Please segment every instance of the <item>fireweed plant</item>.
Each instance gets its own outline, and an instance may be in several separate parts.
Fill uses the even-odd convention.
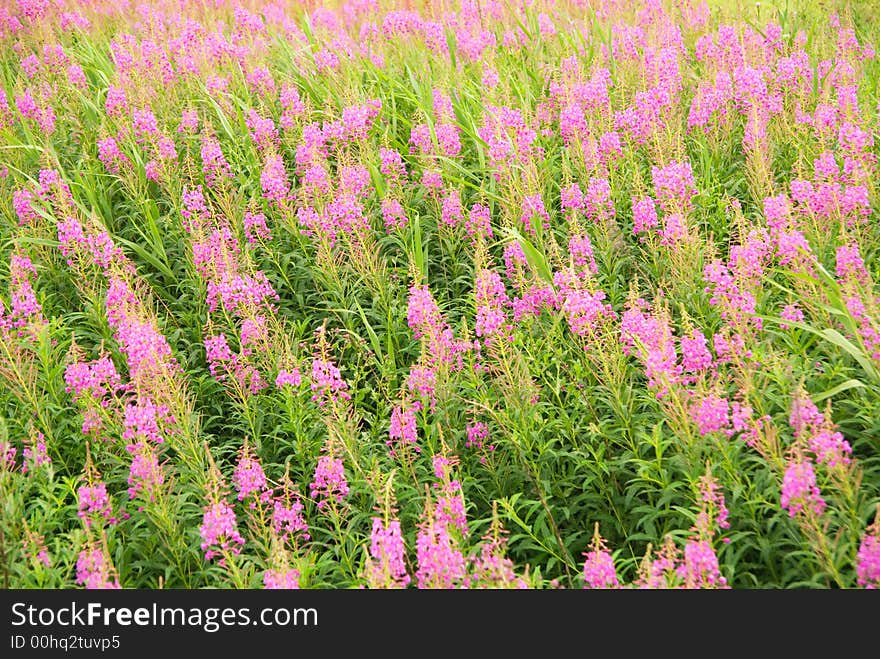
[[[878,23],[863,3],[664,1],[396,2],[13,0],[0,6],[0,581],[5,588],[874,588],[880,586],[880,292],[878,209]]]

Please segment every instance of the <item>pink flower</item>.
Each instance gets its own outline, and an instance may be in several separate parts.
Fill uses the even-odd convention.
[[[697,192],[690,163],[686,161],[682,162],[673,161],[664,167],[652,166],[652,179],[658,200],[662,208],[670,213],[673,209],[686,210],[690,208],[692,199]]]
[[[580,272],[594,275],[598,273],[598,268],[595,260],[591,241],[587,234],[578,234],[572,236],[569,240],[569,254],[571,255],[574,265],[578,267]]]
[[[5,441],[0,440],[0,468],[7,471],[14,471],[16,467],[15,454],[16,456],[17,451],[16,447]]]
[[[391,198],[382,201],[381,208],[384,223],[386,230],[390,232],[396,228],[404,228],[408,222],[404,208],[397,199]]]
[[[790,460],[784,475],[781,496],[781,505],[783,509],[787,510],[792,518],[804,513],[811,513],[819,516],[824,512],[826,504],[816,483],[816,478],[812,463],[807,459]]]
[[[787,304],[780,313],[780,317],[784,319],[796,322],[802,322],[804,319],[804,314],[797,304]],[[789,329],[789,325],[784,323],[780,323],[780,328],[784,330]]]
[[[326,455],[320,458],[314,473],[314,479],[310,486],[311,497],[317,500],[318,509],[323,509],[329,501],[335,501],[340,504],[349,492],[349,487],[346,479],[342,460]]]
[[[267,225],[264,213],[254,213],[246,212],[243,219],[243,223],[245,234],[249,244],[256,245],[261,240],[271,240],[271,233]]]
[[[432,519],[427,519],[417,534],[416,551],[417,569],[415,575],[418,589],[449,589],[465,586],[467,582],[466,571],[467,567],[465,559],[456,542],[450,535],[447,525],[435,524]]]
[[[214,138],[209,136],[205,136],[202,141],[201,148],[202,170],[205,180],[206,185],[210,188],[212,188],[224,179],[232,178],[233,175],[230,167],[224,155],[219,142]]]
[[[30,471],[53,464],[50,457],[49,457],[45,443],[45,437],[41,432],[37,431],[35,436],[29,439],[30,445],[23,448],[23,455],[22,474],[26,474]]]
[[[727,529],[731,526],[728,520],[729,513],[723,493],[716,479],[708,472],[700,478],[701,510],[697,517],[695,528],[701,537],[711,537],[715,530],[712,526],[716,526],[720,529]]]
[[[481,542],[479,552],[475,555],[471,555],[468,560],[471,568],[471,575],[468,579],[468,587],[478,589],[498,589],[502,588],[529,589],[527,581],[515,573],[513,562],[504,555],[504,538],[490,537]]]
[[[410,369],[409,375],[407,379],[407,389],[420,397],[429,399],[433,403],[437,377],[436,371],[432,368],[421,367],[414,364]]]
[[[654,201],[651,197],[645,197],[639,200],[633,200],[632,208],[633,216],[633,233],[638,235],[658,226],[659,222]]]
[[[588,218],[597,223],[600,223],[615,216],[615,212],[610,185],[606,178],[592,177],[589,181],[584,197],[585,208]]]
[[[604,550],[599,551],[595,550],[587,553],[583,568],[584,588],[595,589],[620,588],[620,586],[613,558],[609,552]]]
[[[476,236],[481,236],[485,238],[491,238],[493,235],[491,224],[491,213],[489,208],[481,204],[474,204],[469,211],[468,217],[465,222],[465,227],[468,235],[475,239],[471,242],[475,242]]]
[[[288,569],[286,570],[266,570],[263,575],[263,579],[264,589],[300,589],[299,579],[301,575],[298,569]]]
[[[271,147],[279,147],[279,136],[278,131],[272,119],[260,116],[255,109],[251,108],[248,112],[248,116],[246,122],[246,126],[250,132],[251,137],[258,150],[263,151],[267,150]]]
[[[173,421],[169,408],[164,405],[156,405],[148,397],[125,405],[123,439],[130,440],[137,438],[147,439],[154,443],[164,443],[162,424],[168,421]]]
[[[265,474],[258,458],[254,457],[250,446],[246,443],[240,452],[239,459],[234,471],[233,480],[239,502],[243,501],[253,494],[259,499],[263,501],[267,499],[269,488]]]
[[[290,185],[281,155],[271,155],[267,157],[260,179],[261,186],[264,198],[278,205],[280,205],[287,200],[290,190]]]
[[[367,583],[370,588],[406,588],[411,579],[407,572],[405,561],[406,552],[399,521],[395,519],[389,521],[387,525],[378,517],[374,517],[372,521],[370,552],[370,560],[367,565]]]
[[[701,435],[724,430],[729,426],[729,405],[727,399],[714,394],[710,394],[692,404],[690,410],[691,419],[698,427]]]
[[[488,438],[489,432],[488,426],[483,422],[476,422],[466,426],[466,434],[467,438],[466,445],[467,448],[472,448],[483,449],[484,441]],[[490,446],[490,451],[494,448]]]
[[[11,308],[4,319],[0,314],[0,326],[5,325],[23,329],[29,325],[40,326],[46,323],[42,311],[42,307],[37,298],[32,282],[37,274],[37,269],[26,255],[13,253],[10,258],[9,275]]]
[[[407,175],[406,166],[399,152],[393,149],[381,147],[379,151],[381,163],[380,166],[380,172],[392,183],[400,185],[406,181]]]
[[[118,118],[124,115],[128,110],[128,106],[125,91],[120,87],[110,86],[107,91],[105,102],[105,110],[108,116],[114,118]]]
[[[304,507],[297,493],[292,496],[285,495],[277,496],[273,502],[271,521],[273,531],[283,541],[294,539],[299,536],[306,541],[310,539],[309,528],[303,513]]]
[[[511,330],[507,322],[506,310],[510,304],[504,285],[499,274],[493,270],[483,269],[477,275],[475,290],[477,307],[475,325],[475,334],[488,340],[498,334],[506,335]]]
[[[112,516],[112,508],[110,498],[105,483],[100,481],[93,485],[84,485],[79,488],[77,492],[78,496],[78,516],[82,519],[86,526],[90,526],[94,520],[101,518],[106,519],[109,524],[115,524],[117,520]]]
[[[489,89],[495,88],[500,83],[500,78],[496,69],[488,66],[484,66],[481,81],[483,86]]]
[[[283,369],[279,371],[274,384],[280,389],[287,385],[297,387],[301,384],[301,375],[299,369],[295,368],[292,371],[288,371]]]
[[[616,318],[616,315],[609,304],[602,302],[606,297],[605,291],[599,290],[592,292],[583,289],[579,281],[564,270],[554,274],[554,283],[560,291],[562,298],[562,309],[567,318],[571,331],[579,336],[589,337],[593,331],[597,329],[604,320]]]
[[[690,373],[699,373],[704,372],[712,367],[712,357],[707,347],[707,340],[704,334],[700,330],[695,328],[691,332],[690,336],[681,336],[680,343],[682,358],[681,362],[683,370]]]
[[[407,322],[416,339],[424,341],[427,345],[427,366],[433,367],[441,363],[455,364],[456,357],[460,358],[460,354],[463,348],[461,344],[455,341],[453,332],[444,318],[436,301],[427,286],[420,284],[413,284],[409,290],[407,313]]]
[[[113,278],[110,282],[106,298],[107,317],[110,325],[115,330],[114,335],[121,351],[128,361],[130,379],[135,382],[145,382],[154,377],[164,376],[171,372],[177,371],[180,367],[173,355],[166,339],[156,328],[154,319],[139,317],[140,303],[128,284],[120,279]]]
[[[413,449],[417,452],[421,452],[421,447],[417,446],[418,438],[416,420],[412,409],[399,406],[395,406],[392,411],[389,432],[389,439],[386,443],[389,447],[393,447],[395,440],[405,445],[413,445]],[[395,450],[392,448],[392,456]]]
[[[443,198],[442,202],[441,219],[444,224],[451,227],[459,226],[463,218],[463,208],[458,190],[450,190],[447,195]]]
[[[150,501],[154,501],[158,491],[164,482],[164,473],[156,452],[155,446],[141,440],[136,444],[126,446],[126,450],[132,454],[128,482],[129,487],[128,491],[130,499],[135,499],[141,492]]]
[[[205,551],[205,559],[209,560],[226,552],[234,554],[240,553],[244,540],[238,531],[235,513],[226,501],[221,500],[205,506],[202,523],[199,528],[199,533],[202,540],[201,549]]]
[[[112,566],[107,560],[104,553],[101,549],[83,549],[78,555],[76,567],[76,583],[82,585],[87,589],[120,589],[119,579],[112,576]]]
[[[459,130],[456,125],[447,123],[441,123],[436,126],[435,131],[441,154],[449,158],[455,158],[461,151],[461,144],[459,136]]]
[[[526,196],[523,201],[523,208],[520,220],[527,232],[532,234],[536,234],[536,226],[540,225],[545,230],[550,229],[550,218],[544,204],[543,200],[539,194],[535,194]]]
[[[836,428],[830,418],[820,412],[805,393],[799,392],[794,398],[790,420],[796,438],[805,439],[809,449],[814,453],[817,464],[823,464],[832,469],[839,465],[845,466],[850,464],[852,449],[850,445]]]
[[[874,522],[866,531],[861,541],[857,555],[857,585],[869,589],[880,589],[880,515],[878,515]]]
[[[660,244],[666,246],[675,246],[687,238],[687,226],[684,218],[680,213],[674,212],[665,215],[663,219],[663,229],[660,233],[661,239]]]
[[[339,398],[347,400],[351,398],[347,383],[342,377],[339,368],[331,361],[315,358],[312,363],[311,389],[314,393],[311,399],[322,406],[328,401],[335,402]]]
[[[129,162],[128,158],[121,150],[116,140],[112,137],[108,137],[104,139],[98,140],[97,145],[99,159],[104,165],[109,172],[118,174],[121,167],[125,167]]]
[[[12,197],[12,205],[18,219],[19,226],[25,226],[30,225],[38,220],[39,216],[32,206],[36,199],[34,194],[29,190],[24,188],[19,190],[14,191]]]
[[[134,133],[140,143],[144,143],[147,138],[157,136],[160,132],[157,118],[149,106],[142,109],[138,109],[133,112],[132,120]]]
[[[302,116],[306,112],[306,107],[300,96],[298,89],[293,86],[286,85],[281,88],[279,99],[281,105],[283,109],[279,122],[284,128],[290,130],[295,124],[295,119]]]
[[[181,114],[181,118],[178,127],[178,132],[195,133],[198,129],[199,118],[197,110],[191,109],[184,109]]]
[[[683,579],[686,588],[728,588],[727,581],[720,571],[717,555],[708,540],[691,540],[685,545],[683,561],[676,570],[677,577]]]

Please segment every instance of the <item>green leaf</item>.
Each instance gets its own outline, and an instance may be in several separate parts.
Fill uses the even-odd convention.
[[[524,237],[514,228],[507,228],[508,233],[519,243],[530,265],[538,272],[539,276],[551,284],[553,283],[553,277],[544,254],[539,250],[528,240]]]
[[[811,396],[812,403],[818,403],[841,392],[854,388],[863,388],[867,386],[864,383],[857,379],[850,379],[834,387],[823,392],[818,393]]]
[[[829,341],[847,352],[854,357],[868,374],[876,381],[880,381],[880,377],[876,369],[867,356],[862,350],[842,335],[836,330],[829,328],[822,331],[820,334]]]
[[[423,240],[420,221],[420,217],[417,212],[413,218],[411,230],[412,256],[415,264],[422,276],[426,279],[428,275],[426,265],[423,244]]]
[[[368,334],[371,346],[376,356],[377,360],[381,363],[383,359],[383,355],[381,343],[376,333],[371,326],[362,307],[356,299],[355,302],[356,306],[365,328]]]
[[[152,265],[165,276],[174,280],[174,274],[166,264],[158,259],[153,253],[143,247],[143,246],[119,236],[115,236],[116,241],[127,247],[138,255],[138,257],[146,261]]]
[[[834,329],[830,328],[819,330],[805,323],[771,316],[759,316],[762,320],[778,324],[784,324],[802,329],[822,338],[851,355],[861,366],[875,384],[880,384],[880,375],[868,355],[859,347]]]

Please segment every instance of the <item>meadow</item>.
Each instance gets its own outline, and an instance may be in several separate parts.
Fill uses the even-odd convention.
[[[3,588],[560,588],[850,589],[880,586],[880,337],[878,164],[880,26],[868,3],[700,0],[423,1],[13,0],[0,5],[0,579]]]

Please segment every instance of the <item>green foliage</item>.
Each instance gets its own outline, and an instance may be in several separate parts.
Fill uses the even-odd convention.
[[[427,526],[425,511],[450,491],[462,494],[469,529],[454,541],[472,559],[502,526],[505,556],[531,587],[580,587],[596,524],[613,553],[621,581],[636,583],[644,560],[671,538],[680,546],[699,535],[703,475],[708,469],[726,499],[729,526],[718,526],[710,539],[722,574],[734,588],[854,587],[856,554],[880,500],[880,362],[866,326],[878,330],[876,290],[870,281],[859,291],[868,302],[867,320],[856,313],[835,264],[835,248],[849,241],[860,246],[872,282],[877,279],[876,185],[869,191],[872,214],[864,225],[801,222],[816,259],[812,271],[767,265],[753,284],[754,310],[738,325],[714,298],[704,268],[728,260],[753,229],[766,231],[763,197],[785,192],[832,143],[796,125],[790,99],[770,123],[767,148],[758,165],[743,146],[747,119],[739,112],[705,129],[685,129],[698,84],[716,75],[712,64],[694,56],[698,36],[730,22],[764,35],[769,21],[778,22],[787,49],[803,29],[815,84],[797,100],[812,107],[831,92],[818,67],[837,47],[825,14],[787,2],[732,14],[722,1],[703,30],[666,2],[680,29],[682,91],[645,144],[627,138],[612,116],[650,86],[638,60],[607,55],[621,46],[609,21],[590,10],[548,32],[540,6],[506,13],[488,28],[497,41],[523,39],[521,47],[498,47],[485,63],[472,57],[449,25],[431,48],[422,39],[375,41],[364,30],[365,49],[320,72],[314,62],[333,38],[324,20],[292,2],[287,27],[269,19],[249,46],[250,65],[267,67],[276,84],[295,88],[306,109],[290,120],[276,92],[262,94],[243,64],[225,56],[190,75],[127,80],[114,53],[128,29],[147,39],[127,13],[99,18],[90,30],[61,29],[54,17],[42,30],[0,35],[0,89],[11,102],[33,84],[20,61],[52,38],[85,73],[84,87],[50,72],[57,127],[50,135],[12,109],[0,117],[0,311],[9,315],[19,283],[10,271],[13,253],[34,262],[31,283],[42,313],[20,328],[0,323],[0,584],[25,588],[76,588],[79,553],[100,544],[125,588],[261,587],[267,571],[296,568],[302,588],[358,588],[367,582],[373,518],[400,520],[410,576],[418,572],[417,539]],[[816,467],[829,510],[818,533],[780,507],[783,473],[799,445],[790,416],[801,389],[851,446],[852,472]],[[644,346],[622,347],[622,317],[638,297],[670,330],[673,349],[694,328],[709,338],[742,332],[743,348],[687,381],[657,381]],[[622,153],[604,172],[561,137],[553,93],[564,57],[584,81],[599,69],[609,72],[611,107],[590,118],[595,134],[619,132]],[[698,190],[684,213],[692,241],[679,251],[652,233],[634,234],[632,203],[654,191],[652,169],[672,161],[690,163]],[[335,189],[310,200],[299,150],[306,130],[342,121],[344,110],[375,98],[382,108],[366,135],[327,147],[321,164]],[[112,283],[131,285],[136,319],[166,340],[174,366],[142,381],[106,300]],[[149,398],[166,406],[159,454],[165,480],[155,498],[129,494],[136,433],[126,412]],[[245,446],[260,461],[273,495],[300,501],[309,532],[279,543],[269,500],[238,500],[233,483]],[[278,296],[245,311],[210,298],[221,275],[208,273],[196,250],[225,246],[236,275],[263,276]],[[557,274],[575,266],[568,241],[576,234],[589,237],[597,270],[581,277],[583,295],[601,292],[612,313],[580,332]],[[369,184],[358,200],[365,230],[338,231],[331,242],[297,213],[310,203],[324,212],[343,196],[338,182],[352,165],[364,166]],[[501,162],[486,137],[492,111],[499,106],[520,110],[537,146],[530,158]],[[177,151],[148,177],[155,154],[128,117],[107,112],[108,90],[125,86],[133,110],[149,106]],[[245,546],[220,561],[205,558],[200,531],[207,505],[223,500],[234,508]],[[69,364],[91,362],[110,357],[126,386],[99,402],[76,394],[66,377]],[[753,442],[746,426],[703,431],[692,410],[710,394],[749,408],[767,443]],[[574,182],[585,191],[593,178],[608,179],[615,215],[597,221],[562,208],[560,192]],[[480,271],[501,273],[506,293],[523,307],[505,306],[503,329],[490,338],[480,328]],[[320,459],[328,453],[342,460],[350,490],[339,504],[324,506],[310,490]],[[442,316],[438,337],[419,336],[409,316],[412,285],[426,285]],[[88,525],[77,495],[94,478],[106,484],[117,521]],[[71,196],[34,198],[35,218],[20,221],[13,194],[40,189],[39,171],[57,170]],[[205,341],[221,335],[261,380],[244,382],[212,362]],[[876,138],[878,63],[861,62],[858,91],[864,123]],[[268,155],[281,154],[293,187],[289,200],[267,200],[261,178]],[[438,152],[443,121],[455,125],[462,149],[454,156],[420,153],[409,138],[423,124]],[[325,396],[311,369],[317,357],[338,365],[348,398]],[[202,142],[216,137],[232,176],[212,185],[203,168]],[[73,217],[91,238],[87,260],[69,255],[58,226]],[[864,2],[852,2],[841,14],[864,44],[878,23]],[[380,147],[398,150],[409,175],[403,185],[380,171]],[[390,436],[393,417],[411,411],[418,431],[415,447]],[[99,159],[98,140],[114,135],[127,160],[115,171]],[[492,234],[480,235],[465,227],[475,203],[491,209]],[[51,465],[24,469],[23,452],[44,435]],[[268,148],[253,139],[253,113],[272,121],[279,138]],[[385,227],[381,204],[392,197],[406,210],[405,226]],[[185,196],[198,188],[204,193],[203,225],[193,229]],[[94,254],[100,232],[123,255],[110,267]],[[263,213],[272,237],[252,239],[244,214]],[[434,391],[423,396],[411,382],[420,367],[435,370]],[[526,195],[542,198],[550,220],[521,216]],[[462,218],[448,222],[442,201],[449,191],[461,196]],[[248,348],[244,322],[265,323],[265,343]],[[435,116],[435,88],[450,97],[452,117]],[[538,289],[558,297],[530,312],[524,300]],[[198,131],[178,130],[184,110],[198,113]],[[437,456],[448,458],[454,487],[438,476]],[[275,386],[277,375],[296,369],[302,384]],[[507,261],[517,245],[526,259],[509,278]],[[780,315],[792,303],[806,312],[800,321]],[[442,192],[422,182],[426,172],[441,176]],[[491,68],[501,80],[493,89],[482,81]],[[224,8],[207,18],[235,21]],[[633,24],[634,12],[623,10],[618,19]]]

